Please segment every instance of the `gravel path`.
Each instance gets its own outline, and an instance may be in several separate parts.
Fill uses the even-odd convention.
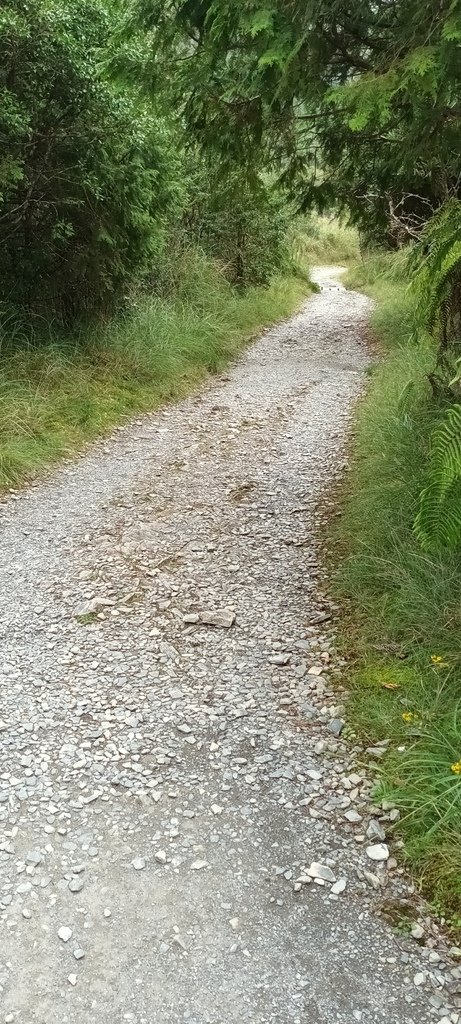
[[[2,622],[0,754],[0,1020],[22,1024],[180,1024],[351,1024],[422,1024],[429,1021],[456,1024],[460,970],[447,961],[429,917],[414,926],[414,939],[392,931],[378,911],[384,903],[408,896],[408,886],[393,856],[391,808],[373,807],[363,755],[343,742],[340,697],[330,684],[340,670],[331,630],[332,608],[324,594],[314,532],[326,511],[322,493],[344,464],[345,435],[352,402],[361,390],[368,356],[360,337],[369,300],[341,288],[334,267],[316,272],[322,288],[294,318],[265,333],[231,371],[198,396],[124,427],[78,460],[0,506]]]

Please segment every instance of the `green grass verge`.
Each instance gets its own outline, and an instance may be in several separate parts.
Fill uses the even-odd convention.
[[[407,291],[402,257],[377,257],[352,269],[350,283],[367,291],[377,302],[371,323],[383,357],[372,370],[366,394],[359,407],[354,438],[352,463],[342,502],[342,514],[335,536],[336,586],[345,608],[342,645],[351,663],[349,722],[368,745],[387,738],[390,750],[380,766],[379,794],[399,808],[401,817],[396,829],[404,841],[405,856],[425,892],[461,935],[461,560],[460,552],[423,553],[412,530],[419,491],[422,487],[429,454],[430,435],[440,411],[433,398],[426,374],[434,367],[435,354],[429,338],[416,343],[410,340],[413,310]]]
[[[300,276],[275,280],[269,288],[252,288],[242,294],[234,291],[210,262],[196,257],[176,299],[141,298],[128,314],[106,325],[73,337],[52,336],[45,343],[42,337],[33,345],[17,344],[8,350],[8,326],[3,329],[3,350],[0,371],[0,487],[15,486],[63,457],[67,457],[126,417],[185,395],[209,373],[216,373],[238,354],[244,344],[262,328],[290,314],[311,289],[307,279]]]

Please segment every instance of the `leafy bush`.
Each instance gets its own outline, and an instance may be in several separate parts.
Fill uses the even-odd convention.
[[[446,349],[455,348],[461,344],[461,201],[452,197],[440,206],[436,213],[427,221],[413,250],[411,268],[413,272],[412,287],[417,303],[417,314],[423,328],[437,334],[442,358],[446,358]]]
[[[116,95],[98,74],[98,54],[105,43],[110,27],[105,7],[96,0],[76,0],[71,5],[58,0],[7,0],[0,13],[0,130],[2,141],[0,160],[0,299],[5,313],[18,307],[34,319],[54,315],[66,323],[81,315],[110,311],[124,290],[158,258],[162,242],[162,218],[175,198],[174,159],[163,126],[135,107],[129,95]]]
[[[293,214],[285,194],[263,174],[244,166],[221,167],[219,162],[195,151],[184,154],[185,186],[186,193],[182,218],[182,225],[187,241],[202,247],[206,254],[219,262],[227,279],[239,287],[268,283],[273,275],[288,269],[292,261],[288,238],[289,227]],[[178,237],[178,230],[175,226],[174,235]]]
[[[424,549],[429,550],[442,546],[454,548],[461,542],[461,406],[457,405],[449,409],[434,431],[431,440],[431,453],[428,474],[428,479],[419,496],[419,506],[414,525],[415,533]]]

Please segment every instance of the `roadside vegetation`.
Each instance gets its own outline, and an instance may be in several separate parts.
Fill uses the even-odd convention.
[[[342,514],[334,534],[337,592],[343,601],[344,615],[341,642],[352,669],[348,673],[350,725],[370,747],[379,740],[389,740],[388,751],[378,767],[378,794],[401,811],[395,832],[403,838],[406,861],[439,911],[446,916],[455,932],[461,935],[461,561],[458,549],[444,546],[425,551],[415,531],[415,521],[431,463],[431,437],[446,413],[448,397],[442,393],[434,397],[431,381],[437,358],[436,342],[425,332],[415,333],[415,298],[409,290],[408,253],[371,253],[352,267],[347,283],[368,293],[376,303],[371,322],[377,360],[372,369],[366,393],[359,406],[352,451],[352,462],[341,504]]]
[[[350,266],[359,259],[359,238],[357,230],[340,220],[334,214],[328,215],[314,215],[297,218],[291,233],[291,237],[293,248],[301,265],[312,266],[316,264],[332,264]]]
[[[209,373],[217,373],[236,357],[244,344],[264,327],[290,314],[308,294],[309,284],[303,274],[274,278],[269,286],[251,286],[242,293],[231,286],[218,267],[198,252],[193,253],[182,285],[188,295],[163,298],[142,294],[108,323],[77,328],[72,331],[49,329],[48,338],[12,346],[0,363],[0,487],[14,486],[55,462],[78,451],[84,443],[108,431],[114,424],[137,412],[151,410],[166,401],[186,395]]]
[[[207,373],[219,371],[259,329],[291,312],[311,289],[290,229],[293,207],[286,191],[258,161],[250,169],[237,161],[223,175],[218,156],[206,155],[187,133],[185,124],[173,107],[168,80],[148,96],[130,76],[130,54],[118,36],[122,19],[115,6],[100,0],[7,0],[0,15],[0,71],[2,152],[0,156],[0,488],[16,485],[128,416],[185,393]],[[136,46],[137,74],[147,53],[148,36]]]

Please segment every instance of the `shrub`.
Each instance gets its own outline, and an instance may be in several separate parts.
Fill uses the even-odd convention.
[[[110,30],[106,12],[99,0],[77,0],[70,6],[58,0],[6,0],[0,15],[0,130],[3,144],[0,160],[0,299],[4,313],[18,307],[35,320],[50,314],[66,323],[83,314],[107,312],[134,279],[147,270],[157,256],[162,242],[162,217],[174,199],[173,154],[161,125],[137,109],[128,95],[117,95],[100,77],[97,58]]]

